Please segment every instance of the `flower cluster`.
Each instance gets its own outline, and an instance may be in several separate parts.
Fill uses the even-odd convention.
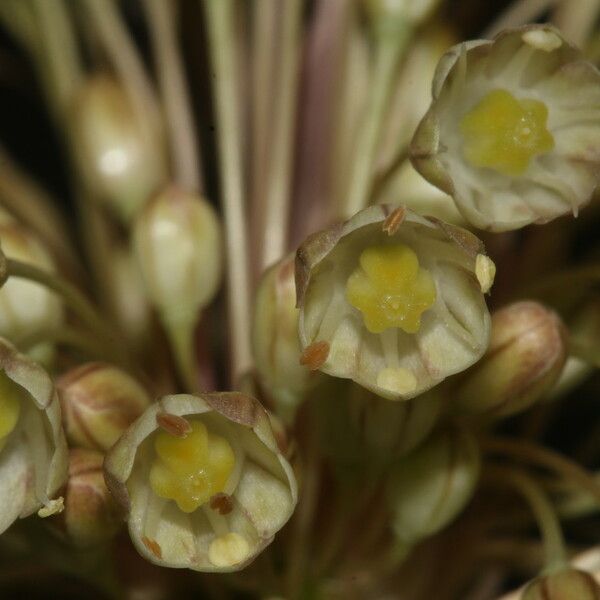
[[[55,134],[56,158],[50,161],[47,144],[26,143],[0,151],[0,570],[0,597],[87,597],[98,592],[121,598],[219,597],[435,600],[600,600],[597,370],[600,353],[596,187],[600,180],[599,1],[515,2],[489,26],[494,39],[464,40],[465,23],[449,24],[450,9],[471,10],[469,0],[252,0],[200,0],[200,12],[177,0],[0,0],[1,55],[7,67],[27,56]],[[42,165],[41,178],[70,190],[68,209],[25,170]],[[40,137],[15,111],[19,138]],[[28,148],[26,169],[11,160]]]

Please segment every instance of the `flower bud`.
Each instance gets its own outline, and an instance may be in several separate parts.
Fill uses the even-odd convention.
[[[85,547],[96,545],[110,540],[117,532],[121,523],[119,512],[105,484],[102,467],[104,458],[102,454],[93,450],[79,449],[70,449],[69,454],[69,474],[65,494],[65,508],[62,516],[68,537],[76,546]]]
[[[167,396],[149,407],[109,451],[104,464],[106,480],[110,491],[126,513],[130,536],[140,554],[155,564],[207,572],[223,572],[239,570],[251,562],[272,540],[275,534],[291,516],[297,500],[297,488],[292,468],[284,457],[273,433],[268,414],[256,400],[236,391],[193,396],[184,394]]]
[[[38,283],[19,278],[9,278],[0,289],[0,335],[15,341],[40,330],[50,330],[59,327],[63,320],[63,308],[60,299],[46,288]],[[54,271],[54,265],[50,255],[33,234],[6,213],[0,211],[0,242],[3,252],[7,258],[15,259],[49,271]]]
[[[451,429],[436,435],[409,455],[397,463],[391,478],[390,501],[393,514],[393,530],[398,541],[403,545],[410,546],[446,527],[464,508],[473,494],[480,473],[480,452],[474,437],[467,430]]]
[[[566,330],[557,314],[537,302],[525,301],[512,304],[492,314],[492,331],[490,345],[485,356],[465,374],[455,391],[455,406],[461,411],[492,414],[496,416],[506,416],[526,409],[552,388],[560,376],[567,357],[565,336]]]
[[[589,573],[571,568],[538,577],[527,586],[520,596],[521,600],[600,600],[600,586],[593,577]]]
[[[298,333],[298,320],[299,312],[295,305],[296,299],[296,291],[294,277],[294,261],[292,256],[283,260],[265,272],[262,278],[256,295],[252,336],[255,362],[261,383],[266,392],[273,397],[278,407],[278,413],[286,417],[291,417],[307,391],[317,378],[316,374],[300,363],[301,348]]]
[[[129,426],[150,405],[150,399],[146,391],[138,382],[125,372],[118,368],[109,364],[98,362],[90,362],[72,369],[61,376],[57,383],[61,403],[64,426],[68,440],[72,445],[104,452],[109,449]]]
[[[62,510],[62,498],[55,497],[66,481],[68,464],[66,443],[61,423],[59,401],[51,379],[42,368],[20,353],[7,341],[0,337],[0,533],[4,532],[16,519],[28,516],[37,511],[40,516],[48,516]]]
[[[349,408],[352,427],[358,432],[360,447],[366,450],[376,457],[388,461],[407,455],[428,437],[438,420],[442,405],[442,396],[435,390],[429,391],[418,398],[399,403],[390,402],[360,388],[355,387],[349,398]]]
[[[481,267],[494,264],[485,256],[481,242],[469,232],[433,218],[422,217],[403,207],[393,208],[383,204],[364,209],[346,222],[309,237],[298,251],[296,261],[296,283],[298,305],[300,309],[299,328],[303,363],[337,377],[349,378],[380,396],[393,400],[407,399],[417,396],[449,376],[468,368],[483,355],[489,340],[490,319],[483,295],[491,284],[490,268]]]
[[[143,111],[135,110],[123,88],[111,77],[98,75],[87,79],[76,97],[72,114],[75,155],[79,161],[82,173],[88,185],[102,201],[106,203],[127,223],[165,180],[167,171],[165,157],[153,123],[146,122]]]
[[[534,25],[503,31],[493,40],[465,42],[449,50],[440,61],[433,82],[433,100],[430,108],[418,127],[412,140],[410,153],[414,166],[432,183],[452,196],[464,217],[476,227],[496,231],[514,230],[531,223],[544,223],[569,212],[575,215],[590,200],[599,180],[600,145],[595,132],[600,122],[595,110],[600,98],[600,73],[592,64],[584,61],[579,51],[564,40],[559,31],[549,25]],[[573,89],[578,91],[577,102],[573,102]]]
[[[139,268],[131,252],[127,249],[120,247],[115,247],[111,256],[112,275],[111,302],[112,309],[119,324],[133,343],[141,346],[147,338],[150,330],[151,308],[145,293],[144,285]]]
[[[134,225],[134,249],[142,274],[148,296],[167,322],[195,321],[199,310],[209,303],[217,291],[221,277],[221,227],[217,216],[208,202],[195,194],[186,192],[171,185],[154,198],[138,216]]]

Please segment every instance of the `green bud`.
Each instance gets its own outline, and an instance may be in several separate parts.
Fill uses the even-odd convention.
[[[296,307],[296,290],[294,278],[294,257],[290,256],[279,262],[264,273],[257,292],[255,304],[253,327],[253,347],[257,370],[263,387],[274,399],[282,415],[291,416],[307,391],[317,378],[317,374],[304,365],[300,364],[301,349],[298,333],[299,311]]]
[[[65,373],[57,382],[62,409],[64,426],[68,440],[72,444],[79,447],[103,451],[108,450],[128,427],[146,408],[150,403],[150,399],[142,386],[128,374],[114,366],[98,362],[85,363]]]
[[[104,458],[100,452],[84,449],[70,449],[69,454],[69,474],[65,494],[65,508],[63,513],[57,518],[64,519],[64,526],[68,537],[76,546],[83,547],[92,546],[110,540],[117,532],[122,521],[117,506],[113,500],[105,484],[102,466]]]
[[[525,589],[520,596],[521,600],[600,600],[600,587],[594,578],[588,573],[575,569],[569,568],[550,574],[541,576],[532,581]]]
[[[565,328],[557,315],[537,302],[523,301],[508,306],[492,314],[492,329],[490,345],[484,357],[466,373],[456,390],[456,406],[462,411],[474,413],[490,413],[496,416],[506,416],[526,409],[552,388],[561,374],[566,358]]]
[[[0,289],[0,335],[15,341],[39,331],[58,328],[63,320],[63,307],[59,298],[42,285],[21,278],[9,278]],[[54,271],[54,263],[49,253],[32,232],[20,224],[6,213],[0,212],[0,242],[3,252],[7,258],[15,259],[49,271]],[[43,355],[36,355],[35,359],[42,360],[48,352],[44,351]]]
[[[436,423],[441,411],[442,396],[435,390],[429,391],[418,398],[401,403],[391,402],[366,391],[354,385],[349,400],[350,417],[353,429],[359,433],[360,447],[365,448],[375,457],[387,461],[404,456],[410,452],[428,437]]]
[[[88,185],[101,200],[109,205],[127,223],[166,179],[166,161],[153,123],[147,123],[143,112],[135,109],[124,89],[111,77],[96,74],[85,82],[75,99],[73,112],[70,116],[73,124],[74,152],[80,163],[82,173]]]
[[[473,494],[480,473],[480,452],[473,435],[466,430],[450,429],[436,435],[396,464],[390,483],[390,500],[393,513],[393,529],[398,541],[405,546],[410,546],[446,527],[463,509]]]
[[[133,237],[134,249],[142,274],[148,296],[159,311],[164,321],[170,323],[195,322],[198,312],[211,301],[218,289],[221,278],[221,227],[218,217],[209,203],[198,195],[186,192],[174,186],[169,186],[154,198],[137,217],[134,226]]]

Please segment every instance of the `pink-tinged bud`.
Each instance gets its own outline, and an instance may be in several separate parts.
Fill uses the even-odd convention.
[[[525,589],[520,596],[520,600],[600,600],[600,586],[591,574],[575,569],[569,568],[564,570],[546,575],[542,575],[531,582]]]
[[[490,346],[483,358],[466,373],[455,391],[456,405],[461,411],[492,414],[496,416],[504,416],[516,413],[529,407],[553,387],[560,375],[566,360],[566,330],[558,315],[537,302],[525,301],[512,304],[492,314],[492,329]]]
[[[69,454],[69,474],[65,494],[65,509],[60,518],[64,518],[64,524],[68,537],[76,546],[85,547],[96,545],[110,540],[117,532],[122,522],[118,509],[105,484],[102,467],[104,458],[102,454],[96,451],[84,449],[70,449]]]
[[[57,382],[63,413],[63,420],[68,440],[74,446],[102,451],[108,450],[128,427],[150,404],[150,399],[144,388],[134,379],[124,371],[109,364],[98,362],[85,363],[65,373]]]

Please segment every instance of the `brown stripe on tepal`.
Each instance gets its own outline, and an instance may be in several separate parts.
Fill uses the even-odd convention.
[[[211,408],[233,422],[250,427],[254,427],[258,420],[259,412],[264,410],[258,401],[251,397],[238,392],[216,392],[201,394],[200,396]]]
[[[57,389],[62,389],[76,382],[90,374],[108,366],[107,364],[97,361],[82,365],[70,371],[59,378],[56,383]]]

